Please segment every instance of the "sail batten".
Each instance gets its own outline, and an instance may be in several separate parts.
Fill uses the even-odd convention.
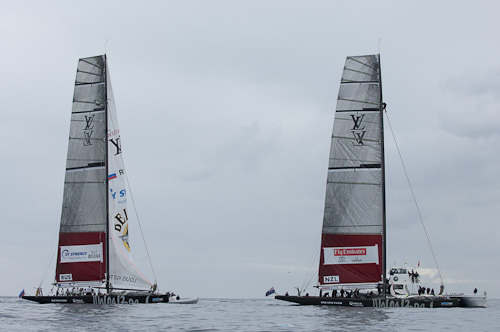
[[[354,102],[357,103],[371,104],[374,105],[378,105],[378,103],[371,102],[363,100],[358,100],[342,98],[337,99],[340,101]],[[359,110],[362,111],[364,110]]]
[[[358,70],[355,70],[350,68],[346,68],[343,70],[348,71],[354,73],[366,75],[370,75],[370,72],[366,72]],[[372,81],[367,81],[370,82],[374,82]]]
[[[348,80],[342,80],[342,83],[346,85],[351,84],[376,84],[379,82],[373,81],[366,81],[352,80],[354,81]]]
[[[378,54],[369,56],[347,57],[340,85],[332,136],[327,178],[320,261],[318,281],[320,287],[340,287],[350,285],[374,285],[381,281],[382,269],[383,195],[381,122],[380,118],[381,100],[379,61]]]

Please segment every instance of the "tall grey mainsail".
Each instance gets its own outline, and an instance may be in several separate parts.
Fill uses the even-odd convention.
[[[106,277],[106,233],[108,216],[107,209],[107,171],[106,166],[107,162],[106,101],[106,74],[105,55],[96,57],[80,59],[78,63],[73,100],[64,189],[62,213],[60,227],[58,257],[56,271],[56,283],[63,284],[72,284],[92,281],[98,283],[105,281]]]
[[[347,57],[341,80],[335,116],[331,145],[326,191],[325,206],[322,234],[322,244],[319,273],[319,283],[326,288],[349,284],[374,284],[381,280],[382,270],[382,242],[384,211],[383,164],[381,83],[379,55]]]
[[[60,229],[61,233],[104,232],[106,228],[106,151],[106,113],[105,109],[106,101],[105,70],[104,57],[101,56],[79,60],[75,84],[70,129],[61,223]]]

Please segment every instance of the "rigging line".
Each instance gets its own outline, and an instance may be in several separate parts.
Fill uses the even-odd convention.
[[[314,267],[319,261],[318,252],[319,244],[321,239],[321,235],[316,241],[313,252],[310,259],[310,262],[307,273],[301,288],[301,292],[305,290],[310,284],[315,276],[315,272]]]
[[[397,212],[395,208],[395,204],[389,204],[390,208],[394,217],[392,218],[394,219],[396,224],[397,236],[403,262],[407,262],[404,252],[401,240],[401,236],[399,219],[397,215]],[[390,181],[390,185],[387,176],[387,174],[391,175],[391,172],[386,172],[386,185],[393,186],[392,180],[389,176]],[[392,202],[396,201],[395,200],[394,195],[395,195],[393,190],[389,190],[389,195]],[[387,149],[385,153],[387,157],[387,153],[388,155]],[[393,264],[396,265],[396,263]]]
[[[411,184],[401,153],[395,137],[394,131],[393,130],[386,110],[385,110],[387,121],[394,141],[405,173],[407,181],[409,185],[418,214],[431,251],[441,282],[441,286],[440,295],[444,289],[444,284],[442,276],[439,268],[438,263],[433,250],[421,213],[417,202],[416,197]]]
[[[59,233],[59,231],[54,234],[51,246],[52,249],[50,250],[49,255],[46,262],[44,272],[42,276],[42,279],[40,283],[39,287],[41,287],[48,273],[50,266],[51,268],[52,262],[54,255],[56,255],[55,252],[58,248],[59,247],[54,245],[57,237]],[[56,260],[57,262],[57,258],[56,256]]]

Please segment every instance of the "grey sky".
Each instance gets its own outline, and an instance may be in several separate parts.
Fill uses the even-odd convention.
[[[125,164],[160,288],[199,297],[261,297],[272,285],[281,293],[302,285],[311,266],[316,274],[330,139],[341,72],[346,56],[378,53],[380,44],[384,100],[449,293],[470,291],[475,287],[499,298],[500,250],[498,215],[500,191],[498,184],[500,133],[499,3],[492,1],[253,1],[92,1],[78,2],[0,1],[0,88],[2,120],[0,124],[2,231],[0,235],[0,295],[16,295],[24,287],[29,293],[42,280],[47,262],[52,263],[43,284],[52,282],[60,214],[73,88],[78,58],[107,53],[123,143]],[[423,268],[435,268],[391,139],[387,138],[389,236],[389,265],[420,262]],[[438,283],[429,277],[428,284],[437,287]]]

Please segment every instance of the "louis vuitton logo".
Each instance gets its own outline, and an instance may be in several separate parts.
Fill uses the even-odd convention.
[[[91,115],[93,116],[85,116],[86,126],[84,130],[91,130],[95,127],[92,124],[93,120],[95,115]]]
[[[94,129],[93,122],[95,114],[91,116],[85,116],[85,128],[83,129],[84,139],[83,145],[85,146],[89,146],[92,145],[91,138],[91,137],[93,133],[93,127]]]
[[[91,138],[91,137],[93,133],[93,131],[84,131],[84,140],[83,144],[84,146],[88,146],[92,145]]]
[[[352,126],[351,133],[352,133],[356,143],[353,143],[354,146],[363,146],[364,144],[363,140],[366,132],[364,124],[362,127],[362,122],[364,118],[364,114],[360,115],[351,115],[351,117],[354,123],[353,124],[353,128]]]
[[[351,115],[352,120],[353,118],[354,125],[352,129],[353,130],[362,130],[366,127],[363,126],[363,128],[360,128],[361,125],[365,115],[363,114],[361,115]]]
[[[357,132],[352,131],[352,133],[356,142],[356,145],[354,142],[353,145],[358,146],[364,145],[363,138],[364,140],[364,136],[366,132],[367,131]]]

